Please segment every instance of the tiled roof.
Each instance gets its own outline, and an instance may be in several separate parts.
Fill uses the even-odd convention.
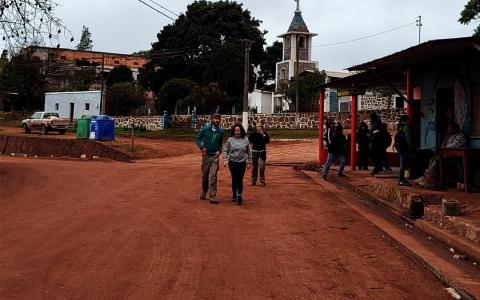
[[[293,19],[288,30],[288,32],[302,32],[309,33],[309,31],[307,26],[305,23],[301,14],[301,12],[295,12],[294,18]]]

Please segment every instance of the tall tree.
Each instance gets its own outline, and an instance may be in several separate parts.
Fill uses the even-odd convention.
[[[63,25],[61,20],[55,16],[55,8],[59,5],[53,0],[2,0],[0,3],[0,37],[4,44],[9,49],[10,55],[15,55],[20,49],[30,45],[39,45],[48,44],[59,47],[61,39],[69,39],[73,42],[73,37],[70,31]]]
[[[108,114],[113,115],[129,115],[136,112],[141,106],[145,104],[144,90],[140,87],[128,82],[120,82],[112,85],[108,90],[106,94],[106,110]]]
[[[43,65],[39,58],[31,55],[26,51],[21,55],[15,55],[10,61],[4,65],[0,74],[0,91],[16,94],[15,101],[13,105],[16,110],[24,110],[29,111],[43,107],[43,97],[46,87],[45,75],[42,73]]]
[[[251,42],[250,60],[252,64],[258,65],[263,55],[264,33],[259,29],[260,21],[252,17],[249,11],[242,8],[242,4],[229,1],[210,2],[201,0],[194,2],[188,6],[185,14],[180,15],[173,24],[165,26],[157,36],[158,41],[152,44],[151,56],[153,61],[142,72],[141,81],[144,88],[148,86],[157,92],[166,81],[176,78],[183,78],[191,80],[202,86],[217,82],[222,90],[227,92],[229,96],[241,102],[241,96],[243,91],[244,59],[246,40]],[[251,88],[253,88],[253,72],[251,72]],[[154,78],[162,78],[163,82],[154,80]]]
[[[257,87],[262,88],[270,81],[275,80],[276,76],[276,64],[282,60],[283,56],[283,42],[275,41],[271,46],[267,47],[264,55],[260,63],[260,73],[257,79]]]
[[[158,107],[161,112],[165,111],[165,110],[169,113],[173,113],[177,105],[177,102],[181,101],[192,94],[196,85],[196,83],[190,80],[184,79],[172,79],[164,84],[161,89],[159,95],[159,100]]]
[[[113,68],[108,75],[106,82],[107,87],[109,87],[116,83],[125,82],[133,82],[134,80],[131,69],[124,65],[120,65],[120,66]]]
[[[299,108],[301,112],[311,112],[318,111],[318,101],[320,93],[319,86],[325,82],[326,75],[324,71],[317,71],[317,70],[312,73],[306,72],[304,76],[300,77],[298,81],[299,99]],[[295,99],[296,89],[296,84],[293,80],[288,87],[287,96],[291,99]]]
[[[93,48],[93,42],[91,38],[92,35],[91,34],[88,27],[84,26],[83,25],[81,37],[79,42],[77,46],[76,47],[77,50],[82,50],[91,51]]]
[[[458,21],[463,24],[468,24],[473,21],[479,20],[480,18],[480,0],[469,0],[460,14],[461,16]],[[474,31],[474,36],[480,36],[480,23],[477,28]]]

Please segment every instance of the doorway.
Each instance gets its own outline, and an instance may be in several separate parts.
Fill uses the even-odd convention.
[[[454,87],[448,88],[438,89],[436,92],[436,122],[437,126],[436,130],[437,136],[436,134],[437,143],[436,141],[437,148],[441,146],[447,134],[447,127],[449,123],[455,121],[454,100]]]
[[[73,123],[74,115],[74,103],[70,103],[70,115],[69,113],[70,117],[70,123]]]

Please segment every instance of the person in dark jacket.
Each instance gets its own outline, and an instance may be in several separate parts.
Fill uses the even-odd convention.
[[[346,164],[345,152],[347,147],[346,137],[343,134],[343,129],[340,124],[335,127],[335,134],[331,137],[331,142],[328,148],[328,154],[327,161],[323,169],[322,176],[323,180],[327,180],[327,177],[329,170],[335,159],[338,159],[340,163],[340,167],[338,171],[337,176],[342,177],[344,176],[343,171]]]
[[[389,166],[387,153],[387,149],[391,146],[392,142],[392,138],[390,133],[388,132],[388,128],[386,123],[382,123],[382,133],[384,140],[384,147],[382,152],[383,156],[384,170],[386,172],[391,173],[392,171],[391,167]]]
[[[370,130],[369,132],[368,126],[365,122],[361,122],[359,129],[357,132],[356,138],[356,142],[358,145],[359,152],[358,165],[359,170],[368,170],[369,147],[369,136]]]
[[[385,151],[384,144],[384,138],[383,133],[382,122],[379,116],[374,112],[372,112],[371,117],[371,132],[370,134],[371,156],[374,163],[374,168],[370,175],[378,174],[383,168],[383,162],[384,156],[383,152]]]
[[[333,136],[334,132],[334,124],[332,120],[328,119],[325,123],[323,127],[323,148],[327,150],[329,145],[331,141],[331,137]]]
[[[195,138],[195,141],[198,147],[202,152],[202,192],[200,196],[200,200],[205,200],[207,191],[210,189],[210,204],[217,204],[216,196],[217,190],[217,174],[219,167],[219,157],[222,151],[223,139],[224,131],[220,128],[221,116],[217,112],[211,115],[211,123],[202,128]]]
[[[266,144],[269,144],[270,140],[268,133],[264,130],[264,126],[260,123],[258,123],[254,132],[250,134],[248,138],[250,143],[252,147],[252,171],[251,178],[252,186],[255,186],[258,178],[258,169],[260,169],[260,186],[266,186],[265,175],[265,164],[267,157]]]
[[[399,185],[404,186],[410,186],[411,184],[406,180],[405,175],[405,170],[409,163],[410,159],[410,155],[412,147],[411,136],[411,131],[409,123],[409,117],[406,115],[402,115],[397,126],[397,133],[395,137],[395,141],[394,148],[398,151],[400,158]]]

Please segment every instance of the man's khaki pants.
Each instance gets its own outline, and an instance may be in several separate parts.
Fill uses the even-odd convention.
[[[202,184],[203,192],[206,194],[210,187],[210,196],[215,197],[217,192],[217,174],[219,167],[219,158],[216,156],[211,157],[205,154],[202,159]]]

